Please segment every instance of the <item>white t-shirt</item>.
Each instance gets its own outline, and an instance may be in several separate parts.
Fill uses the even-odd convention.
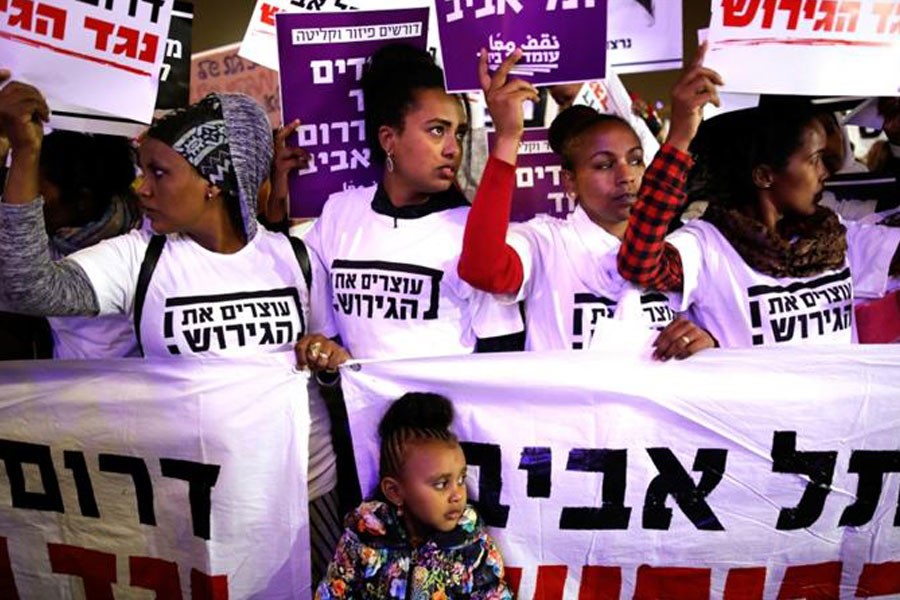
[[[127,315],[117,314],[92,317],[48,317],[53,340],[53,356],[57,359],[99,359],[133,357],[140,356],[131,318]]]
[[[164,356],[194,354],[235,357],[290,350],[298,339],[307,332],[317,331],[322,318],[324,274],[313,271],[313,297],[319,292],[318,309],[309,315],[310,295],[291,245],[285,236],[259,228],[256,236],[235,254],[213,253],[182,234],[168,235],[148,287],[141,320],[142,345],[146,356]],[[148,231],[136,230],[70,255],[86,272],[96,293],[101,314],[132,314],[138,274],[152,234]]]
[[[617,270],[616,256],[621,241],[592,222],[580,206],[565,220],[541,214],[526,223],[512,225],[507,241],[515,249],[523,264],[523,283],[516,298],[499,296],[500,301],[511,302],[525,300],[526,328],[526,350],[582,349],[589,347],[599,319],[614,318],[638,322],[649,328],[662,329],[676,317],[665,295],[657,292],[642,291],[620,277]]]
[[[745,347],[778,344],[829,344],[850,343],[855,339],[853,321],[853,298],[880,297],[887,289],[889,267],[900,240],[900,230],[877,226],[846,223],[848,248],[847,258],[841,268],[804,278],[777,278],[757,272],[746,263],[714,225],[702,220],[694,220],[667,238],[679,251],[684,272],[684,287],[679,310],[687,310],[696,323],[711,333],[722,347]]]
[[[335,324],[343,342],[355,359],[369,358],[455,355],[473,352],[476,339],[519,333],[523,327],[517,307],[503,306],[491,301],[489,296],[475,290],[458,277],[457,268],[468,207],[451,208],[415,218],[396,218],[375,212],[371,205],[377,186],[345,191],[332,195],[326,203],[321,216],[305,239],[311,251],[329,273]]]

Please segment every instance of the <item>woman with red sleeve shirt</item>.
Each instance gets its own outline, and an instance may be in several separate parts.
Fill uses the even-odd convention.
[[[897,252],[900,232],[893,228],[842,222],[832,211],[818,205],[827,171],[822,160],[826,144],[824,129],[810,107],[794,103],[757,109],[717,148],[708,164],[712,182],[720,182],[703,217],[665,238],[667,227],[685,200],[684,183],[692,161],[686,153],[700,123],[702,106],[708,101],[715,101],[719,75],[701,65],[704,49],[673,90],[672,126],[662,153],[672,158],[645,176],[639,202],[634,207],[618,258],[619,272],[630,282],[660,290],[680,293],[680,310],[688,310],[696,322],[712,333],[723,347],[744,347],[780,344],[845,344],[854,341],[853,304],[855,298],[882,296],[900,269]]]
[[[517,51],[507,59],[492,78],[487,73],[486,53],[482,53],[480,68],[481,81],[497,132],[497,140],[481,181],[466,226],[463,250],[459,265],[459,275],[475,287],[494,294],[500,302],[525,301],[526,327],[526,350],[582,349],[590,345],[595,329],[608,318],[632,321],[662,332],[655,342],[657,358],[683,358],[715,344],[714,339],[685,319],[676,319],[666,295],[642,290],[620,278],[616,269],[615,257],[644,171],[643,150],[636,134],[625,120],[581,106],[567,108],[554,120],[549,133],[551,147],[561,156],[565,189],[578,200],[576,211],[565,220],[542,216],[508,230],[517,152],[523,129],[522,102],[535,96],[534,88],[524,80],[506,78],[521,53]]]

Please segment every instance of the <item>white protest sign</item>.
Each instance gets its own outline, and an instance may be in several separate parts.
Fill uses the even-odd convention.
[[[850,598],[900,594],[900,442],[897,435],[900,350],[895,346],[849,346],[706,351],[685,361],[658,362],[631,360],[610,352],[513,353],[369,363],[343,371],[344,385],[362,491],[369,494],[377,482],[378,456],[377,424],[389,403],[409,390],[445,394],[456,406],[455,426],[469,465],[469,488],[502,551],[509,580],[521,599],[623,599]]]
[[[5,67],[11,70],[14,78],[35,85],[47,98],[52,110],[57,100],[116,117],[149,123],[152,118],[174,0],[75,2],[60,0],[0,0],[0,53]]]
[[[713,1],[709,35],[710,47],[704,63],[721,74],[725,82],[724,92],[811,95],[849,95],[856,96],[897,95],[900,91],[900,45],[895,40],[900,27],[900,4],[895,0],[863,0],[847,1],[825,0],[787,1],[755,0]]]
[[[608,27],[607,58],[608,64],[621,74],[674,69],[682,67],[682,0],[653,1],[649,0],[607,0]]]
[[[68,598],[209,598],[310,598],[307,474],[309,417],[306,392],[307,378],[292,371],[292,356],[271,355],[254,360],[213,360],[205,359],[30,362],[6,363],[0,366],[0,477],[0,597],[53,599]]]

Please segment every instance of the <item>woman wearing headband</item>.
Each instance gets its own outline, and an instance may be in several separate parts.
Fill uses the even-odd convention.
[[[7,131],[12,147],[12,161],[0,211],[0,271],[9,301],[17,311],[39,315],[97,315],[122,313],[133,315],[139,344],[145,356],[164,357],[190,355],[237,357],[291,350],[298,340],[308,340],[309,332],[329,329],[318,310],[325,307],[319,297],[325,277],[305,258],[305,247],[292,245],[288,238],[256,226],[256,200],[259,187],[268,175],[273,150],[270,128],[264,112],[250,97],[236,94],[211,94],[193,106],[172,113],[151,126],[141,142],[138,156],[144,179],[137,193],[150,227],[112,238],[53,263],[50,258],[38,185],[38,160],[48,108],[39,90],[14,81],[0,91],[0,125]],[[330,426],[325,406],[312,401],[311,462],[323,456],[310,478],[311,506],[328,502],[333,510],[312,510],[313,514],[336,514],[334,458],[331,448]],[[316,355],[309,357],[309,367],[333,368],[348,356],[344,350],[322,336],[315,337]],[[312,530],[324,532],[332,548],[341,530],[335,516],[330,523],[320,524]],[[9,77],[9,72],[0,72],[0,81]]]

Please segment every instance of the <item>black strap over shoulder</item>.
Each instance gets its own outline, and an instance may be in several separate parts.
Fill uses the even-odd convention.
[[[311,288],[312,282],[312,273],[309,254],[306,246],[302,240],[293,236],[288,235],[288,238],[292,246],[305,281],[308,292]]]
[[[149,284],[166,240],[164,235],[153,235],[146,250],[140,269],[135,293],[133,317],[134,319],[134,329],[140,356],[144,357],[140,327],[143,308],[146,295]]]
[[[133,314],[134,320],[134,329],[140,356],[144,356],[140,327],[143,308],[149,284],[166,240],[164,235],[154,235],[151,239],[143,259],[140,270],[135,293]],[[288,236],[308,289],[312,286],[312,273],[308,251],[302,240],[294,237]]]

